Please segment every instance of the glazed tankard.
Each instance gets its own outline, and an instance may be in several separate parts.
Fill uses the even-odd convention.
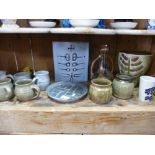
[[[36,85],[33,83],[32,79],[22,79],[24,80],[19,80],[15,82],[15,94],[18,100],[22,101],[26,101],[38,98],[40,94],[40,88]]]

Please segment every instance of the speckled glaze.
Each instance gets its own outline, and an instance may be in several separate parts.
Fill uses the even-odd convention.
[[[11,82],[11,79],[7,78],[3,79],[1,79],[0,82],[0,101],[3,102],[1,101],[6,101],[10,99],[14,96],[13,85]]]
[[[121,74],[117,74],[115,79],[113,81],[112,85],[113,91],[113,95],[118,98],[123,99],[128,99],[132,97],[133,92],[134,88],[134,84],[133,79],[131,76]]]
[[[99,78],[91,80],[91,84],[89,90],[89,96],[90,100],[91,100],[96,103],[99,104],[104,104],[108,103],[111,99],[112,95],[112,85],[111,87],[112,82],[110,80],[102,78]]]
[[[32,80],[30,79],[25,79],[21,80],[18,80],[15,84],[15,94],[18,100],[22,101],[26,101],[34,99],[38,97],[39,97],[40,91],[40,89],[37,85],[33,84]]]

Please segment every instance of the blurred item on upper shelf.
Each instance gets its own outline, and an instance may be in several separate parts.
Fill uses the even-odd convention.
[[[1,27],[4,28],[19,28],[19,25],[16,24],[17,20],[18,19],[1,19],[2,24]]]
[[[63,27],[67,28],[76,27],[90,27],[101,28],[105,28],[105,21],[102,19],[63,19],[61,20],[60,21],[60,26]]]
[[[56,26],[59,26],[60,22],[60,20],[56,19],[45,19],[45,21],[54,22],[56,23]]]
[[[155,19],[148,19],[147,28],[148,29],[155,30]]]
[[[111,28],[118,29],[133,29],[137,27],[138,23],[133,21],[133,19],[115,19],[113,20],[115,21],[110,23]]]
[[[55,27],[57,23],[56,20],[48,19],[44,20],[29,20],[29,24],[31,27],[42,28],[50,28]]]

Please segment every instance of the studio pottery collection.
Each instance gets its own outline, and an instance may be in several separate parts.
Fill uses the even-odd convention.
[[[103,45],[100,47],[99,54],[92,62],[90,66],[90,83],[91,84],[87,83],[88,79],[89,43],[63,42],[54,42],[53,45],[54,65],[55,73],[55,82],[51,83],[49,71],[43,70],[35,71],[32,73],[25,71],[19,72],[12,75],[7,73],[6,71],[0,71],[0,101],[6,101],[11,99],[14,97],[21,102],[28,101],[35,99],[39,99],[40,91],[46,91],[49,98],[57,102],[62,103],[69,103],[74,102],[75,104],[78,100],[82,100],[88,93],[88,98],[93,102],[97,104],[105,104],[110,103],[113,98],[113,96],[120,99],[124,100],[132,98],[134,87],[138,84],[140,78],[139,97],[139,101],[148,101],[155,100],[155,77],[148,76],[144,76],[144,75],[150,67],[152,56],[151,54],[145,54],[142,52],[136,52],[123,51],[118,54],[118,62],[119,72],[115,76],[113,73],[113,60],[110,55],[110,50],[108,45]]]

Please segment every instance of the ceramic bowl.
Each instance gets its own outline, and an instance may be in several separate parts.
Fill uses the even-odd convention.
[[[71,25],[74,27],[96,27],[98,25],[99,21],[100,20],[86,19],[72,19],[70,20],[69,20]]]
[[[114,23],[110,23],[110,26],[115,29],[132,29],[136,27],[138,23],[136,22],[112,22]]]
[[[56,22],[42,21],[30,21],[29,23],[31,27],[43,28],[47,28],[54,27],[56,26]]]
[[[148,70],[150,66],[152,58],[152,55],[150,54],[145,53],[147,52],[120,52],[118,58],[118,64],[120,73],[123,74],[129,75],[131,76],[140,77],[140,76],[145,74]]]

